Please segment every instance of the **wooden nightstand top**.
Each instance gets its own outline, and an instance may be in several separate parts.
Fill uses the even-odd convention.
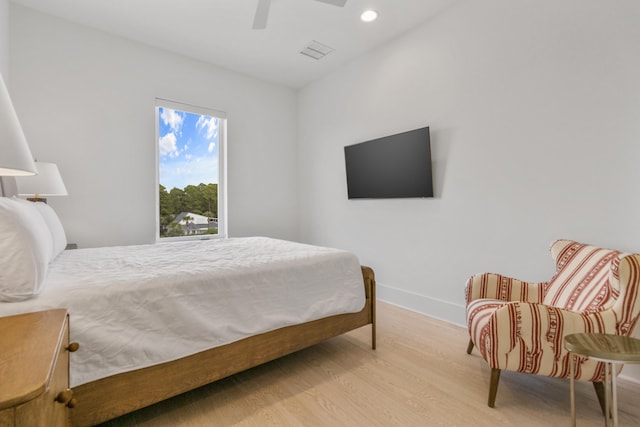
[[[47,389],[65,331],[65,320],[68,313],[63,308],[38,312],[5,317],[0,317],[0,410],[14,406],[30,400],[40,395]]]

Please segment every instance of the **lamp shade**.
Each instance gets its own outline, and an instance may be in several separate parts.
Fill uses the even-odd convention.
[[[35,162],[39,174],[32,176],[16,176],[17,194],[21,196],[66,196],[68,193],[58,169],[57,165],[53,163]]]
[[[37,174],[37,169],[24,135],[4,81],[0,74],[0,176],[25,176]]]

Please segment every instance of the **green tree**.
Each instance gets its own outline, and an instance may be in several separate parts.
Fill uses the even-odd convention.
[[[194,218],[188,215],[186,215],[181,219],[185,221],[185,228],[186,234],[191,234],[190,231],[190,221]]]
[[[169,191],[162,185],[159,186],[159,199],[160,203],[159,210],[160,236],[171,236],[180,235],[175,225],[175,218],[182,212],[189,212],[206,216],[210,218],[218,218],[218,185],[210,183],[208,184],[201,183],[198,185],[188,185],[183,189],[173,188]],[[192,217],[186,222],[191,221]],[[182,228],[177,224],[180,229]]]
[[[175,187],[170,190],[169,194],[171,201],[171,206],[173,209],[173,214],[176,215],[181,212],[186,211],[184,208],[183,197],[184,199],[184,191]]]
[[[198,187],[193,185],[189,185],[184,188],[184,192],[182,200],[183,202],[183,212],[190,212],[200,214],[204,211],[201,208],[201,197],[200,192]]]
[[[175,210],[173,201],[170,196],[166,189],[163,185],[159,185],[159,217],[160,235],[162,236],[166,235],[169,224],[175,219]]]
[[[166,189],[163,185],[160,185],[159,191],[160,213],[161,216],[173,214],[175,210],[173,205],[173,201],[170,196]]]
[[[201,184],[197,187],[199,187],[201,194],[201,203],[202,211],[206,213],[206,216],[216,218],[218,217],[218,189],[217,184]]]
[[[166,234],[166,237],[173,237],[182,236],[185,234],[183,229],[180,224],[176,222],[172,222],[168,227]]]

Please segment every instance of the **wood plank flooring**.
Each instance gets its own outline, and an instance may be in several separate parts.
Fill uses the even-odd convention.
[[[470,356],[466,354],[468,335],[465,329],[385,303],[378,303],[378,350],[370,350],[370,330],[368,326],[291,355],[105,423],[103,427],[122,426],[126,427],[265,426],[404,426],[570,426],[569,381],[507,372],[502,372],[495,409],[486,405],[490,370],[475,350]],[[620,426],[640,426],[640,385],[620,379],[618,385]],[[604,422],[591,383],[579,382],[575,385],[579,427],[602,426]]]

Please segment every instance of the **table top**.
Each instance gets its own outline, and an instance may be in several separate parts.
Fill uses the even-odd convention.
[[[564,345],[567,350],[578,354],[603,360],[625,362],[631,362],[640,363],[640,339],[617,335],[610,334],[588,333],[577,333],[568,335],[564,339]]]
[[[59,352],[65,330],[67,312],[63,309],[50,310],[4,317],[0,317],[0,410],[21,404],[36,397],[45,392],[51,380],[53,374],[56,358]]]

